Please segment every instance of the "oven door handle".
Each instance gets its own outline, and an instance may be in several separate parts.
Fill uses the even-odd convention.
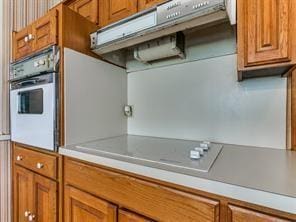
[[[20,87],[28,86],[29,85],[33,85],[37,84],[38,80],[36,79],[32,79],[30,80],[26,80],[18,83],[16,84]]]

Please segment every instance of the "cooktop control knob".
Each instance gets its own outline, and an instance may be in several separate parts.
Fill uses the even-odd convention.
[[[207,151],[211,146],[211,142],[205,141],[201,143],[200,146],[204,151]]]
[[[203,156],[204,155],[204,151],[201,147],[197,147],[194,149],[200,153],[200,156]]]
[[[201,158],[200,152],[195,150],[191,150],[190,153],[190,158],[193,160],[197,160]]]

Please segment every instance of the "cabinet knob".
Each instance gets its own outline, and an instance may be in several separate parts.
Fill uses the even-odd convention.
[[[38,169],[41,169],[45,166],[41,163],[37,163],[36,166]]]
[[[30,211],[25,211],[24,216],[27,217],[31,214]]]
[[[29,41],[29,37],[27,35],[24,39],[25,42],[28,42]]]
[[[33,34],[29,34],[28,37],[29,41],[32,40],[34,40],[34,35]]]
[[[17,162],[18,161],[22,161],[23,157],[19,155],[16,157]]]
[[[28,217],[28,221],[34,221],[35,219],[35,215],[34,214],[30,214]]]

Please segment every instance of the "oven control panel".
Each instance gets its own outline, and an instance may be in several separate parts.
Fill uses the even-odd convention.
[[[34,75],[36,75],[44,73],[54,72],[55,70],[55,55],[54,50],[50,49],[31,57],[18,62],[12,64],[11,67],[10,80],[15,80],[25,78]]]
[[[157,9],[157,20],[158,24],[163,24],[191,14],[195,14],[208,13],[207,9],[208,10],[212,10],[216,7],[221,9],[225,8],[225,0],[174,0],[167,3],[160,5]]]

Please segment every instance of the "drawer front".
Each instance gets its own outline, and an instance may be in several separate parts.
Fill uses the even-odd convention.
[[[229,217],[228,221],[231,222],[242,222],[246,221],[263,222],[292,222],[292,220],[288,220],[274,216],[269,215],[252,210],[246,209],[241,207],[230,205],[229,204],[228,211],[228,217]]]
[[[15,164],[22,166],[42,175],[49,177],[53,179],[57,179],[57,157],[55,156],[50,155],[27,149],[26,148],[19,145],[14,144],[14,160]]]
[[[153,219],[157,221],[180,221],[185,222],[189,221],[208,222],[219,221],[219,202],[217,201],[194,195],[176,190],[160,185],[152,183],[121,174],[106,170],[66,158],[64,169],[65,183],[71,185],[126,208]]]

